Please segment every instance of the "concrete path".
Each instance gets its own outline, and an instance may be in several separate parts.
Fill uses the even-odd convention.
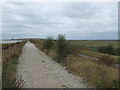
[[[18,74],[22,76],[25,82],[23,87],[26,88],[84,88],[86,87],[82,82],[81,84],[82,79],[79,77],[75,75],[73,75],[67,72],[65,68],[63,67],[58,63],[53,60],[49,57],[44,54],[35,47],[32,43],[28,42],[27,42],[23,48],[21,58],[20,56],[18,70]]]

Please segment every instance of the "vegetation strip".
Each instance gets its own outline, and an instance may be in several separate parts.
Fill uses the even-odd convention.
[[[26,42],[27,41],[23,41],[23,42],[12,43],[8,44],[2,44],[2,61],[3,65],[2,70],[3,68],[2,73],[2,88],[15,88],[22,87],[22,80],[20,76],[19,78],[16,74],[16,70],[18,62],[18,59],[21,52],[22,48]]]

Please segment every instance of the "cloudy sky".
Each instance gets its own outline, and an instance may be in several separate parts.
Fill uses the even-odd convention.
[[[2,8],[2,37],[3,39],[12,38],[44,38],[50,36],[54,37],[55,38],[59,34],[65,34],[67,39],[117,39],[118,37],[118,3],[112,2],[64,2],[33,2],[21,2],[23,3],[17,2],[9,2],[5,3],[4,4]]]

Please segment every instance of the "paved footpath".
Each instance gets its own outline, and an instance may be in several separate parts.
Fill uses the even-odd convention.
[[[86,86],[80,81],[83,79],[75,75],[68,73],[67,70],[58,63],[53,60],[49,57],[44,54],[39,50],[34,46],[36,45],[34,45],[28,41],[23,48],[21,56],[19,60],[18,71],[17,73],[22,76],[25,82],[23,88],[86,88]]]

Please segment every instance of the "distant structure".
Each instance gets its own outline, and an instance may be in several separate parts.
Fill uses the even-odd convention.
[[[12,39],[13,40],[14,40],[13,36]]]

